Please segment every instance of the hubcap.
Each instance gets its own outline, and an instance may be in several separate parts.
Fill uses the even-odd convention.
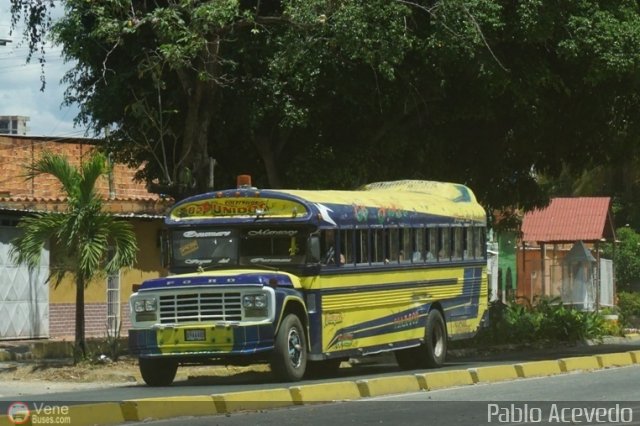
[[[439,358],[443,355],[444,349],[444,335],[443,331],[441,327],[435,327],[433,330],[432,341],[434,352],[435,357]]]
[[[300,336],[297,329],[293,328],[289,330],[288,337],[288,349],[289,359],[293,367],[296,368],[300,367],[302,358],[302,348]]]

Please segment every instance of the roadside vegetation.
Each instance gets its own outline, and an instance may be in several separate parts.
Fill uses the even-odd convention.
[[[500,302],[493,303],[490,307],[490,315],[489,326],[481,330],[472,343],[480,347],[507,344],[522,344],[541,345],[559,343],[565,343],[572,344],[589,339],[599,339],[608,335],[620,335],[622,331],[618,323],[607,321],[601,312],[582,311],[561,303],[559,298],[538,298],[532,302],[525,300],[518,303],[504,304]]]

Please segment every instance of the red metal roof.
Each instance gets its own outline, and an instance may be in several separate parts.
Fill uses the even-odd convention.
[[[548,207],[529,212],[524,215],[522,226],[523,241],[553,242],[598,241],[604,238],[609,240],[615,237],[610,212],[611,197],[575,197],[573,198],[553,198]]]

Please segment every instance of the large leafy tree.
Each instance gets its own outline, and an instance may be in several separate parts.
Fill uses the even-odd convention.
[[[141,177],[179,198],[191,192],[207,189],[209,157],[218,159],[217,176],[228,185],[237,172],[252,171],[261,186],[351,187],[367,181],[400,178],[421,178],[460,181],[470,184],[489,208],[515,204],[526,208],[545,203],[549,189],[537,178],[542,173],[555,178],[564,168],[614,163],[627,146],[637,144],[640,101],[635,94],[640,83],[640,10],[636,1],[604,2],[593,0],[563,2],[488,0],[388,0],[172,1],[64,1],[66,16],[53,29],[68,58],[78,62],[65,79],[69,84],[68,101],[81,104],[80,120],[98,130],[112,126],[108,145],[125,161],[146,165]],[[32,16],[49,2],[12,0],[16,15]],[[36,38],[47,28],[30,20]]]
[[[59,213],[47,212],[26,216],[19,221],[18,228],[23,231],[21,235],[13,240],[11,252],[15,261],[36,268],[39,264],[43,247],[48,243],[53,254],[51,266],[53,283],[58,285],[66,273],[72,273],[75,279],[76,293],[75,334],[75,344],[74,359],[77,361],[86,357],[84,306],[84,290],[91,280],[103,273],[113,273],[124,267],[132,266],[136,259],[137,247],[136,239],[130,224],[104,212],[102,198],[96,191],[96,181],[108,172],[108,164],[105,157],[99,153],[93,155],[78,168],[72,166],[65,157],[53,153],[45,152],[40,159],[28,166],[26,177],[30,179],[43,174],[52,175],[59,181],[67,198],[67,210]]]

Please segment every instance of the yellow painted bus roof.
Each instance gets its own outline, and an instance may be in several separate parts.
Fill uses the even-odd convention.
[[[338,204],[363,207],[412,211],[422,213],[446,216],[469,220],[486,221],[486,213],[482,206],[477,203],[475,196],[471,190],[463,185],[442,182],[411,180],[400,180],[402,181],[381,182],[365,185],[361,189],[351,191],[329,190],[277,190],[282,193],[292,195],[313,203],[328,204]]]

